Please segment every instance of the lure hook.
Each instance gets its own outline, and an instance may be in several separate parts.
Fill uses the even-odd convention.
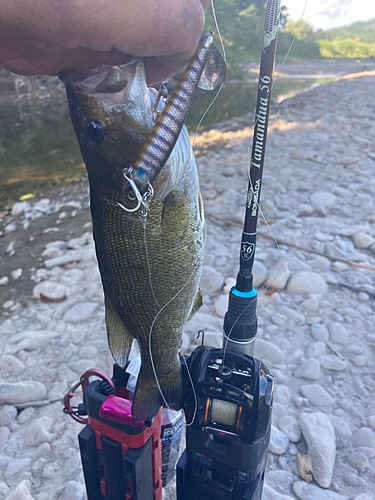
[[[142,205],[142,217],[145,217],[150,204],[153,197],[154,191],[152,186],[150,182],[147,182],[147,188],[143,195],[141,193],[137,185],[132,177],[133,167],[128,167],[123,169],[123,175],[125,179],[130,185],[132,190],[135,195],[137,200],[137,204],[135,208],[130,208],[118,202],[117,203],[120,207],[126,211],[131,213],[136,212]]]

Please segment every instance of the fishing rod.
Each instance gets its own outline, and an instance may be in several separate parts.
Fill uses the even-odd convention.
[[[254,342],[257,331],[257,293],[253,286],[253,270],[256,242],[258,213],[265,153],[272,84],[280,9],[280,0],[268,0],[266,10],[252,150],[250,161],[250,175],[246,201],[246,212],[240,248],[239,270],[235,286],[231,290],[223,327],[223,349],[216,349],[200,345],[189,358],[182,357],[185,401],[184,406],[186,421],[192,423],[186,429],[186,448],[177,465],[177,500],[260,500],[262,495],[268,445],[270,439],[274,381],[267,367],[261,361],[253,358]]]
[[[225,316],[224,325],[224,344],[227,349],[231,349],[252,355],[254,350],[254,341],[257,330],[257,318],[256,314],[257,298],[257,293],[253,286],[253,268],[256,246],[257,226],[266,144],[274,65],[275,61],[278,27],[280,12],[280,0],[268,0],[266,12],[256,108],[253,141],[250,162],[250,175],[246,201],[246,210],[240,250],[239,269],[235,286],[230,290],[228,310]]]

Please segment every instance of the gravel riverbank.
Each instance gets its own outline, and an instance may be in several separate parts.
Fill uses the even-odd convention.
[[[373,100],[375,76],[361,76],[332,82],[272,106],[261,206],[270,227],[260,223],[259,232],[282,241],[277,249],[272,239],[259,237],[256,256],[256,279],[259,292],[259,331],[255,355],[266,362],[276,379],[273,425],[263,500],[375,500],[375,404],[373,398],[375,383],[375,203],[375,106]],[[77,436],[82,427],[62,413],[61,397],[86,369],[96,367],[110,374],[112,363],[105,338],[103,298],[94,252],[88,203],[88,182],[80,181],[73,186],[33,201],[14,205],[12,213],[2,214],[0,246],[0,497],[9,500],[83,500],[85,496]],[[204,329],[206,344],[221,346],[221,326],[227,305],[228,289],[236,274],[241,230],[234,225],[242,222],[247,181],[248,150],[253,116],[245,116],[208,130],[196,138],[197,161],[206,213],[207,229],[205,264],[202,282],[204,305],[188,325],[182,341],[185,353],[195,348],[197,330]],[[299,453],[311,455],[314,479],[310,484],[302,480],[298,468]],[[165,498],[175,499],[173,484],[165,490]]]

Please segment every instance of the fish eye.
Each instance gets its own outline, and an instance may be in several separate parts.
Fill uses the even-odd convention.
[[[98,120],[94,120],[88,124],[88,128],[89,136],[92,142],[99,144],[103,142],[107,134],[105,125],[102,121]]]
[[[130,190],[127,194],[128,199],[131,201],[137,200],[136,199],[136,195],[133,190]]]

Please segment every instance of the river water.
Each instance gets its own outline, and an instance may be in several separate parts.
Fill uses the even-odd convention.
[[[38,84],[38,89],[30,88],[30,82],[26,79],[20,80],[14,79],[15,89],[11,88],[8,93],[8,98],[3,95],[0,106],[0,209],[4,209],[24,195],[32,196],[52,188],[69,185],[86,174],[75,135],[70,121],[65,95],[61,83],[51,90]],[[202,123],[203,127],[250,112],[255,109],[257,82],[240,82],[226,84]],[[312,86],[327,82],[328,78],[316,77],[304,78],[285,78],[277,80],[272,95],[273,99],[303,91]],[[199,91],[194,101],[186,122],[190,132],[193,133],[201,117],[213,98],[212,93]]]

